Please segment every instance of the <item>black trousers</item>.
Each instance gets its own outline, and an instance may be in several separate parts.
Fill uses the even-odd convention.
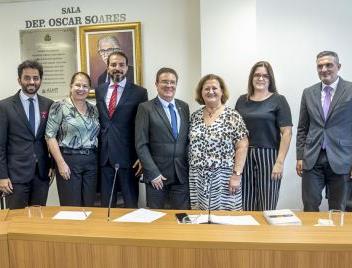
[[[66,163],[69,167],[71,172],[70,179],[66,181],[57,171],[56,174],[56,179],[60,204],[62,206],[81,206],[90,207],[94,206],[96,195],[97,173],[97,165],[98,165],[96,153],[91,153],[87,155],[83,154],[71,154],[61,153]],[[58,171],[57,166],[56,169]]]
[[[49,187],[49,181],[48,177],[44,178],[39,177],[38,167],[37,167],[33,178],[29,182],[23,183],[12,183],[13,189],[13,193],[5,197],[6,203],[7,208],[12,209],[19,209],[24,208],[28,206],[35,205],[39,205],[44,206],[46,205]]]
[[[338,174],[334,173],[330,166],[325,150],[321,150],[317,161],[314,167],[310,170],[303,170],[302,179],[302,198],[304,206],[304,211],[319,211],[319,207],[321,203],[322,199],[322,191],[326,186],[328,190],[328,199],[329,209],[345,210],[347,201],[350,195],[350,185],[351,183],[350,174]]]
[[[190,209],[190,202],[189,185],[188,183],[182,184],[178,183],[174,183],[169,185],[164,185],[163,189],[159,190],[155,189],[150,183],[146,183],[146,187],[147,207],[154,209],[166,209],[165,205],[168,204],[170,209],[176,209],[185,210]]]
[[[124,203],[125,208],[138,208],[138,193],[139,195],[138,184],[139,180],[134,174],[134,170],[131,168],[120,168],[118,171],[112,199],[112,207],[116,207],[117,197],[117,189],[121,190]],[[115,170],[111,165],[101,166],[101,207],[109,207],[109,201],[113,185]]]

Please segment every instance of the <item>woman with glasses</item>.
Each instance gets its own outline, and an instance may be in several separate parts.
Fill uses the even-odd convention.
[[[232,108],[224,106],[229,97],[228,90],[222,78],[213,74],[209,74],[202,78],[198,84],[196,91],[196,101],[200,104],[204,106],[192,114],[190,126],[189,171],[190,197],[192,209],[211,210],[242,210],[241,184],[241,176],[246,157],[248,145],[247,134],[247,130],[240,114]]]
[[[62,206],[94,206],[97,178],[97,149],[98,141],[97,137],[100,129],[97,110],[95,106],[86,101],[91,85],[91,81],[89,75],[83,72],[77,72],[72,77],[70,85],[70,95],[68,98],[55,102],[50,109],[46,129],[46,138],[50,153],[54,157],[56,164],[56,178],[60,204]]]
[[[235,108],[242,116],[249,132],[249,148],[245,167],[243,172],[242,187],[243,210],[272,210],[276,209],[281,181],[283,175],[284,161],[289,148],[292,134],[292,121],[290,108],[284,96],[279,94],[276,88],[274,74],[271,65],[265,61],[258,61],[251,69],[248,81],[248,93],[239,97],[236,104]]]

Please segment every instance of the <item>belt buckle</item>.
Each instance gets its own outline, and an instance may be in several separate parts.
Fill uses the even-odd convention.
[[[83,152],[83,154],[88,155],[89,155],[90,151],[89,153],[89,149],[84,149]]]

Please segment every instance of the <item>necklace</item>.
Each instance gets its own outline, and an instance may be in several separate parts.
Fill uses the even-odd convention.
[[[219,110],[222,108],[222,105],[221,105],[217,107],[216,108],[214,111],[209,111],[208,108],[205,107],[206,112],[209,118],[212,118],[217,112]]]

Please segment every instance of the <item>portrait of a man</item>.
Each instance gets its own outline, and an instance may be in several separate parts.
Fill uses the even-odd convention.
[[[92,87],[95,89],[101,84],[108,82],[110,78],[107,73],[107,57],[113,52],[122,52],[126,54],[128,58],[128,69],[126,77],[130,81],[136,84],[141,84],[140,41],[140,23],[132,23],[128,24],[122,23],[123,24],[90,26],[84,26],[80,27],[81,45],[81,69],[89,74],[92,80]]]

